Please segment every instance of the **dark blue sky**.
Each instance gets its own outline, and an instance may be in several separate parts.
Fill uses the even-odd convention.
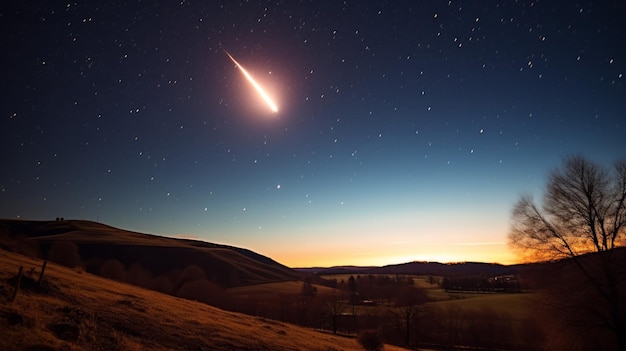
[[[0,217],[30,219],[72,218],[95,220],[127,229],[164,235],[182,235],[249,248],[289,265],[381,264],[415,260],[478,260],[508,262],[516,260],[506,248],[510,211],[520,193],[530,192],[540,199],[546,176],[567,155],[581,154],[603,164],[625,157],[626,51],[625,5],[617,1],[559,1],[449,1],[246,1],[64,2],[4,2],[0,7],[3,76],[0,128]],[[280,112],[271,113],[223,50],[227,50],[275,99]]]

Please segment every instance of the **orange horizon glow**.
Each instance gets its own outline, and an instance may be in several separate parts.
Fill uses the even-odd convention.
[[[470,262],[492,263],[506,265],[511,265],[525,263],[522,259],[509,250],[505,242],[494,241],[492,242],[466,242],[454,243],[447,247],[446,253],[440,247],[431,253],[416,249],[414,254],[408,253],[411,249],[405,251],[384,253],[374,253],[370,251],[356,252],[347,252],[346,248],[336,247],[332,249],[316,247],[310,247],[305,250],[266,250],[266,248],[255,248],[225,241],[218,244],[246,248],[265,256],[281,264],[291,268],[301,268],[320,267],[324,268],[342,266],[384,266],[415,262],[434,262],[444,264]],[[204,239],[195,235],[177,234],[171,237],[205,241]],[[468,247],[476,249],[476,251],[463,250]]]
[[[416,262],[436,262],[444,264],[452,263],[469,262],[495,263],[505,265],[522,263],[520,258],[515,255],[508,247],[506,242],[498,241],[465,243],[439,243],[421,244],[414,242],[408,243],[391,243],[387,246],[368,243],[362,245],[346,246],[317,246],[310,243],[293,247],[278,245],[259,245],[247,246],[247,248],[272,259],[288,267],[296,268],[346,266],[382,266]],[[240,244],[229,243],[226,245],[241,246]]]
[[[505,241],[474,241],[447,243],[418,243],[413,241],[399,242],[390,242],[386,252],[381,252],[371,247],[381,247],[381,245],[356,245],[351,248],[343,246],[316,246],[311,243],[289,247],[285,244],[273,243],[269,245],[259,245],[255,243],[244,244],[230,241],[222,242],[210,241],[218,244],[249,249],[288,267],[293,268],[327,267],[342,266],[383,266],[417,262],[429,262],[447,264],[469,262],[491,263],[507,265],[526,263],[510,249]],[[171,237],[205,241],[204,239],[195,235],[178,234]]]
[[[473,262],[496,263],[507,265],[520,263],[524,260],[508,246],[507,237],[509,224],[506,218],[494,220],[488,223],[477,220],[478,216],[472,212],[456,216],[453,221],[448,219],[446,227],[442,228],[441,221],[446,220],[446,216],[417,216],[396,210],[389,213],[373,212],[359,213],[356,219],[348,217],[331,217],[327,216],[326,220],[305,226],[299,225],[299,218],[284,222],[266,221],[254,228],[245,225],[228,227],[221,230],[212,230],[206,234],[190,231],[202,240],[251,250],[288,267],[380,266],[416,262],[437,262],[442,263]]]
[[[289,255],[283,255],[269,256],[274,260],[288,267],[295,268],[322,267],[349,266],[383,266],[410,263],[413,262],[429,262],[445,264],[469,262],[492,263],[506,265],[512,265],[522,263],[512,254],[503,254],[497,255],[487,254],[483,256],[476,254],[464,256],[460,255],[440,253],[442,254],[423,255],[417,254],[413,255],[397,256],[381,254],[380,256],[354,257],[351,259],[347,257],[328,257],[325,255],[302,256],[296,257]]]

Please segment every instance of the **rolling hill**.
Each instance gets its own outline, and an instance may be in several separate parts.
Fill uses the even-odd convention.
[[[340,337],[272,320],[226,311],[198,302],[182,299],[103,278],[84,272],[80,269],[72,269],[51,263],[47,265],[41,285],[38,280],[43,261],[0,249],[0,329],[2,333],[0,340],[0,350],[56,351],[61,350],[218,350],[275,350],[279,351],[296,350],[331,350],[344,351],[361,349],[354,338]],[[15,300],[11,301],[17,281],[16,277],[19,267],[24,267],[24,274]],[[385,349],[389,351],[398,351],[403,349],[386,344]]]
[[[246,249],[194,240],[172,238],[129,231],[90,221],[76,220],[42,221],[8,220],[0,220],[0,246],[6,249],[44,258],[69,266],[82,266],[88,272],[146,287],[156,284],[160,287],[159,291],[170,292],[189,280],[205,279],[218,284],[224,288],[264,283],[295,280],[299,278],[299,273],[264,256]]]

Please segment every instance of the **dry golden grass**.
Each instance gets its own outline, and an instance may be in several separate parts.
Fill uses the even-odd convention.
[[[79,271],[48,263],[45,273],[43,288],[39,288],[36,284],[42,261],[0,250],[0,329],[2,333],[0,340],[0,350],[218,350],[361,350],[355,339],[335,336],[284,323],[221,310],[201,303],[185,300],[105,279]],[[20,265],[27,272],[34,268],[31,276],[26,275],[15,301],[9,301],[14,285],[12,279],[18,271]],[[392,351],[402,349],[388,345],[385,350]]]

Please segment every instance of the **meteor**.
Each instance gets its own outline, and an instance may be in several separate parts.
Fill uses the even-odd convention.
[[[252,85],[263,99],[269,107],[274,113],[278,112],[278,108],[271,98],[263,89],[243,67],[225,50],[224,51],[228,56],[236,65],[241,71],[246,78]]]

